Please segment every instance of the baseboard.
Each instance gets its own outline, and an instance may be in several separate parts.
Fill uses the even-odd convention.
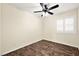
[[[35,41],[26,45],[21,46],[16,48],[3,53],[0,55],[2,56],[11,52],[19,49],[29,45],[33,43],[38,42],[40,40],[36,41]]]
[[[26,46],[28,45],[24,45],[22,46],[21,46],[17,48],[13,49],[1,54],[2,55],[4,55],[16,50],[17,50],[24,47],[25,46]]]
[[[54,42],[65,45],[73,47],[78,48],[79,51],[79,47],[77,46],[76,46],[69,44],[56,41],[45,39],[42,40],[47,40],[53,42]]]
[[[39,41],[41,40],[36,40],[38,41],[35,41],[26,45],[21,46],[17,48],[13,49],[2,54],[3,55],[7,54],[11,52],[19,49],[29,45]],[[47,40],[45,39],[40,39],[43,40]],[[66,45],[68,44],[64,44],[62,45]],[[53,41],[49,40],[50,41],[52,42]],[[59,43],[58,41],[57,43]],[[70,46],[69,44],[68,46]],[[74,47],[73,45],[72,47]],[[61,44],[61,43],[60,42],[60,44]],[[76,46],[76,48],[77,48],[77,47]],[[79,48],[78,49],[79,51]]]
[[[37,56],[35,55],[40,56],[48,56],[46,55],[51,56],[78,56],[79,55],[78,51],[79,53],[78,49],[79,48],[77,48],[70,46],[59,43],[50,41],[43,39],[39,41],[31,44],[32,45],[26,46],[20,49],[4,55],[2,56]]]

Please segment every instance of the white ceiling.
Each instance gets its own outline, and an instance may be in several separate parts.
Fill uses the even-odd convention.
[[[39,3],[11,3],[10,5],[14,6],[19,9],[30,12],[34,13],[32,12],[34,11],[38,11],[42,10],[42,9]],[[53,13],[55,14],[67,11],[72,9],[77,8],[79,7],[79,3],[59,3],[58,2],[59,6],[58,8],[52,10]],[[50,7],[57,4],[58,3],[50,3],[49,2],[48,7]],[[36,14],[41,14],[39,13],[38,13]]]

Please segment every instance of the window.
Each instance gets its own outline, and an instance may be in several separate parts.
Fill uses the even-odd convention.
[[[59,32],[63,32],[63,20],[57,20],[57,31]]]
[[[72,17],[70,18],[68,18],[57,20],[57,32],[74,32],[74,18]]]
[[[68,32],[73,32],[74,30],[74,19],[72,18],[68,18],[66,19],[65,20],[65,25],[64,23],[65,27],[65,31]]]

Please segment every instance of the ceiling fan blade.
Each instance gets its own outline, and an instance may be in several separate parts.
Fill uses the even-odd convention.
[[[44,4],[45,3],[40,3],[40,4],[43,9]]]
[[[34,11],[34,13],[42,12],[44,11]]]
[[[49,14],[53,15],[53,13],[48,11]]]
[[[44,5],[46,10],[47,9],[48,9],[47,5]]]
[[[51,10],[60,6],[58,4],[54,6],[49,8],[49,10]]]

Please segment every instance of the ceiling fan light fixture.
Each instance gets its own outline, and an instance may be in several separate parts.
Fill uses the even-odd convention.
[[[49,8],[48,9],[48,4],[46,3],[40,3],[41,7],[42,7],[42,11],[40,12],[44,12],[43,13],[42,15],[45,16],[47,14],[53,15],[53,13],[49,11],[51,10],[59,7],[59,5],[57,4]],[[35,12],[37,13],[41,11],[39,11]]]

